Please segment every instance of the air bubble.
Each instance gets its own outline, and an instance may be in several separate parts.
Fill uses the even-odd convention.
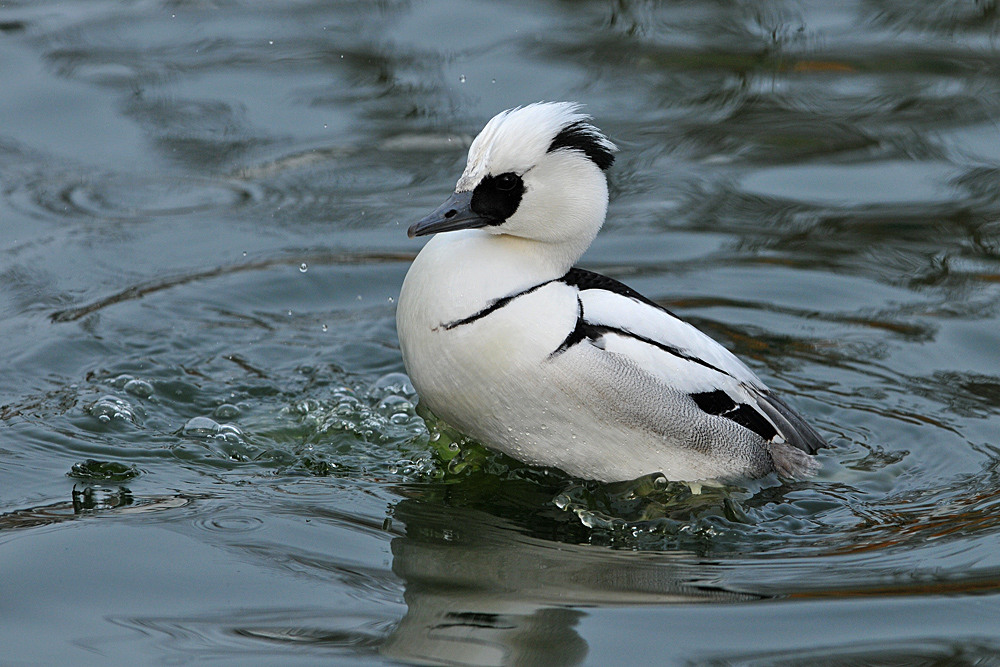
[[[243,434],[241,430],[236,426],[232,424],[226,424],[221,426],[220,424],[218,434],[214,437],[219,438],[231,443],[241,443]]]
[[[241,414],[241,410],[237,406],[230,404],[224,404],[219,406],[214,411],[212,416],[223,419],[232,419],[239,416]]]
[[[217,422],[207,417],[198,416],[191,419],[183,426],[183,435],[191,437],[212,437],[219,433],[221,427]]]
[[[107,423],[114,419],[119,419],[133,423],[137,423],[136,415],[139,411],[126,401],[120,398],[108,395],[100,398],[88,409],[89,413],[103,423]]]
[[[120,389],[124,388],[126,384],[133,380],[135,378],[131,375],[127,374],[123,374],[116,377],[110,384],[114,387]]]
[[[327,332],[328,330],[328,326],[325,324],[323,324],[321,328],[321,329],[323,332]]]
[[[465,83],[466,81],[466,77],[463,73],[463,75],[460,75],[459,80],[460,83]]]
[[[146,381],[138,379],[134,379],[127,382],[123,387],[126,392],[141,398],[150,398],[154,392],[154,388],[152,384]]]
[[[372,386],[368,393],[372,397],[383,397],[390,394],[405,396],[413,396],[416,392],[407,376],[401,373],[389,373],[378,379]]]
[[[394,394],[390,394],[381,400],[378,407],[379,411],[391,415],[402,413],[407,414],[414,408],[413,404],[404,397]]]
[[[302,262],[299,266],[299,271],[303,273],[307,272],[308,268],[308,266],[306,262]]]

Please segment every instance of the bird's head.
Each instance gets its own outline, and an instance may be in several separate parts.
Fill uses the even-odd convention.
[[[589,117],[578,112],[579,104],[563,103],[536,103],[502,112],[491,119],[472,143],[466,168],[450,198],[430,214],[410,227],[407,234],[412,237],[463,229],[479,228],[493,234],[505,234],[542,242],[588,246],[603,224],[608,202],[608,189],[604,171],[612,165],[616,148],[598,129],[589,123]]]

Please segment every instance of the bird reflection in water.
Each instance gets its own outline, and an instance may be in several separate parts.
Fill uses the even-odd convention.
[[[397,504],[394,517],[406,525],[406,535],[392,540],[393,572],[405,582],[406,614],[379,650],[383,656],[411,663],[481,666],[566,666],[582,664],[589,648],[575,628],[585,615],[581,607],[621,606],[753,600],[758,596],[729,592],[685,581],[678,561],[691,554],[622,552],[596,546],[560,543],[528,536],[508,521],[477,510],[456,508],[408,499]]]

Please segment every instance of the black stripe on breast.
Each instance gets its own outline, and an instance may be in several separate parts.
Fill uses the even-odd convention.
[[[571,347],[585,340],[595,342],[603,335],[596,328],[586,322],[583,316],[583,307],[582,302],[577,296],[578,308],[578,318],[575,327],[557,349],[549,355],[550,359],[554,358]]]
[[[440,325],[446,330],[450,330],[460,326],[472,323],[504,307],[519,297],[529,294],[546,285],[555,281],[547,281],[526,289],[520,292],[497,299],[491,302],[484,308],[465,318]]]
[[[600,289],[625,296],[656,308],[676,317],[673,313],[640,294],[631,288],[618,281],[600,274],[577,268],[571,268],[565,275],[556,280],[581,290]],[[491,302],[484,308],[465,318],[440,325],[448,331],[459,326],[472,323],[504,307],[517,298],[531,293],[540,288],[554,281],[546,281],[514,294],[502,297]],[[632,335],[627,332],[621,331],[626,335]],[[657,344],[652,341],[647,341],[653,344]]]
[[[750,405],[746,404],[738,404],[722,389],[708,392],[689,394],[699,408],[708,414],[725,417],[757,434],[765,440],[769,441],[777,435],[777,431],[769,421]]]

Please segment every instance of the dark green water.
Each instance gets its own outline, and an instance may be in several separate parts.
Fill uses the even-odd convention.
[[[326,2],[23,0],[0,7],[0,665],[351,665],[404,663],[482,665],[1000,665],[1000,12],[995,2]],[[398,351],[393,302],[418,243],[404,229],[451,193],[471,137],[497,110],[541,99],[580,101],[622,149],[612,172],[609,222],[582,264],[615,276],[697,324],[740,355],[833,441],[814,480],[726,489],[588,484],[493,455],[417,414]]]

